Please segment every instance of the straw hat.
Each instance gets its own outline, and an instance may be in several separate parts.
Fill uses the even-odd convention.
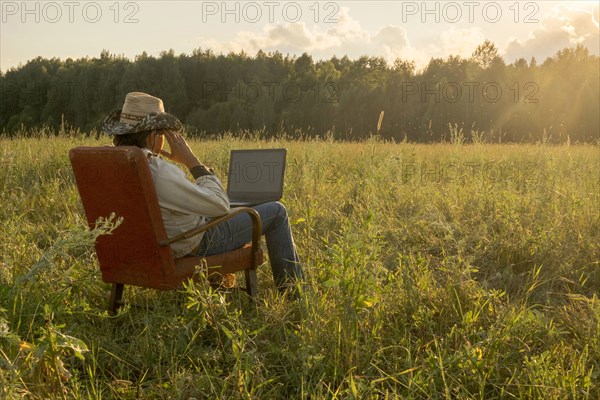
[[[182,127],[181,122],[174,116],[164,111],[164,106],[161,99],[141,92],[131,92],[126,95],[124,104],[122,110],[115,110],[106,117],[103,123],[102,130],[109,135],[126,135],[145,131],[160,130],[165,129],[179,131]]]

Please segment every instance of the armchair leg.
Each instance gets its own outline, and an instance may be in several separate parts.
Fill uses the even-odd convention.
[[[113,283],[111,291],[111,294],[109,302],[109,310],[111,313],[115,313],[119,307],[123,305],[122,297],[124,288],[124,284],[117,283]]]
[[[245,269],[246,290],[249,296],[253,298],[257,295],[258,291],[257,280],[256,269]]]

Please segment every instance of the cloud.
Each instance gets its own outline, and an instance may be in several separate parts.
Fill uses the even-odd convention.
[[[209,47],[218,52],[238,52],[243,50],[249,53],[254,53],[261,49],[265,51],[278,51],[291,53],[308,52],[318,58],[331,56],[335,54],[356,57],[363,55],[398,57],[402,50],[410,47],[406,30],[399,26],[391,25],[380,28],[374,33],[369,32],[362,28],[359,22],[351,17],[347,8],[342,8],[337,16],[338,21],[335,25],[327,29],[321,29],[317,26],[310,28],[303,22],[266,25],[259,33],[245,31],[239,32],[233,40],[224,42],[199,38],[205,47]]]
[[[466,58],[470,57],[475,50],[477,46],[484,42],[485,37],[480,28],[459,29],[453,28],[440,32],[438,38],[435,42],[425,46],[415,47],[410,43],[407,33],[402,27],[394,27],[403,31],[404,35],[400,37],[400,32],[396,33],[397,39],[392,42],[402,45],[391,46],[382,42],[383,56],[389,63],[393,62],[396,58],[400,58],[404,60],[415,61],[416,66],[419,68],[426,66],[432,58],[444,58],[451,55]],[[392,27],[380,29],[381,37],[392,37],[391,32],[382,32]],[[375,35],[374,42],[380,35]]]
[[[432,57],[443,58],[453,55],[469,58],[478,46],[485,41],[486,36],[480,27],[459,28],[452,26],[438,33],[436,40],[424,45],[415,46],[411,42],[409,33],[403,26],[395,25],[383,26],[374,31],[368,31],[361,26],[360,22],[352,17],[348,8],[342,7],[337,15],[338,21],[335,25],[326,27],[316,25],[309,27],[305,22],[269,24],[255,32],[245,31],[238,32],[233,40],[225,42],[201,39],[202,47],[209,47],[217,52],[244,51],[252,55],[259,50],[296,54],[307,52],[317,59],[325,59],[334,55],[355,58],[363,55],[384,57],[390,64],[397,58],[415,61],[418,68],[426,66]],[[553,55],[561,49],[579,44],[586,46],[593,53],[597,54],[600,46],[598,30],[598,6],[593,10],[588,6],[588,10],[579,9],[574,5],[561,3],[552,9],[530,33],[528,37],[523,39],[511,38],[501,52],[507,62],[511,62],[521,57],[528,59],[533,56],[541,60]]]
[[[485,41],[485,36],[480,28],[474,27],[476,28],[464,29],[454,29],[454,28],[441,32],[441,39],[442,47],[440,50],[440,54],[451,55],[458,55],[465,58],[470,57],[477,47]]]
[[[342,7],[337,19],[338,19],[338,23],[334,27],[327,30],[327,35],[332,35],[341,39],[344,41],[352,41],[357,40],[361,41],[368,40],[369,34],[361,27],[359,22],[351,17],[349,13],[349,9],[346,7]]]
[[[376,47],[379,52],[377,55],[381,56],[389,62],[391,62],[397,58],[403,57],[404,53],[409,53],[413,50],[408,39],[406,30],[400,26],[390,25],[379,29],[376,33],[375,33],[370,41],[372,42],[371,51],[374,51]]]
[[[589,49],[592,54],[599,54],[600,40],[598,25],[598,5],[592,10],[584,10],[564,4],[560,4],[555,7],[542,19],[540,27],[530,32],[529,37],[523,41],[515,38],[510,39],[504,51],[504,56],[507,61],[511,62],[519,58],[524,58],[528,59],[533,56],[542,61],[547,57],[554,55],[557,51],[567,47],[572,47],[580,44]]]
[[[453,28],[441,32],[436,43],[416,48],[411,44],[408,33],[404,27],[396,25],[386,25],[373,32],[366,31],[358,21],[351,16],[348,8],[342,7],[337,16],[339,22],[327,29],[317,26],[310,28],[303,22],[291,23],[279,23],[264,26],[259,32],[240,31],[232,41],[224,42],[204,39],[200,39],[204,47],[211,47],[214,51],[223,53],[244,51],[252,55],[259,50],[298,54],[304,52],[311,54],[316,58],[328,58],[334,55],[347,55],[353,59],[363,55],[382,57],[391,64],[398,58],[415,61],[418,67],[425,66],[432,57],[444,57],[451,55],[470,56],[477,46],[486,40],[480,28],[459,29]]]
[[[325,30],[320,29],[316,26],[310,30],[304,22],[288,23],[278,23],[264,26],[261,32],[257,33],[245,31],[239,32],[234,39],[228,42],[223,42],[212,40],[201,39],[205,46],[209,47],[218,52],[240,51],[244,50],[250,53],[254,53],[261,49],[265,51],[271,51],[278,50],[282,52],[307,52],[311,53],[328,52],[344,49],[348,46],[365,44],[370,41],[370,35],[361,28],[359,23],[350,16],[347,8],[342,8],[338,16],[338,23],[332,28]]]
[[[399,26],[391,25],[387,26],[379,29],[375,34],[372,39],[373,43],[392,48],[400,49],[405,47],[409,45],[409,41],[407,35],[407,33],[405,29]]]
[[[294,24],[287,24],[286,26],[280,25],[274,25],[268,28],[267,29],[264,43],[270,47],[286,46],[300,50],[313,47],[315,43],[315,37],[306,28],[305,23],[298,23]]]

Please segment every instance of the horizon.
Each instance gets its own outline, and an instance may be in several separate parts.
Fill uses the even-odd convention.
[[[196,51],[210,51],[216,56],[226,56],[229,54],[239,55],[244,54],[251,59],[255,59],[259,51],[261,51],[268,56],[278,53],[285,58],[295,59],[299,58],[302,54],[288,53],[283,53],[279,50],[265,51],[261,49],[252,54],[246,53],[243,49],[239,51],[217,52],[210,48],[203,48],[199,47],[189,52],[175,52],[173,48],[161,50],[158,54],[150,54],[144,50],[139,53],[132,56],[128,56],[123,53],[118,54],[112,52],[108,49],[104,49],[97,55],[88,55],[75,58],[71,57],[63,58],[57,57],[43,58],[41,59],[50,60],[56,59],[63,63],[69,60],[76,62],[82,60],[96,60],[102,58],[102,53],[107,52],[109,56],[119,59],[124,59],[133,63],[145,53],[147,57],[151,58],[160,59],[164,54],[173,51],[175,57],[190,56]],[[538,65],[542,64],[548,59],[555,57],[560,50],[571,49],[575,49],[577,45],[572,46],[559,49],[554,53],[538,60],[535,56],[527,57],[521,57],[510,62],[504,60],[507,65],[513,64],[520,59],[525,59],[529,65],[534,58]],[[319,61],[328,61],[335,58],[340,59],[347,57],[350,61],[354,62],[367,55],[362,55],[351,57],[345,54],[343,55],[334,54],[327,58],[321,58],[315,59],[310,53],[306,53],[312,57],[315,63]],[[433,57],[429,60],[438,59],[446,60],[452,57],[458,57],[462,59],[469,59],[473,55],[461,56],[457,54],[449,54],[444,57]],[[39,56],[28,60],[24,63],[17,66],[11,67],[7,70],[0,70],[3,74],[11,70],[17,70],[24,67],[28,63],[34,61]],[[416,66],[415,73],[423,73],[428,63],[420,66]],[[388,67],[393,67],[393,62],[386,60]],[[396,60],[411,62],[415,60],[409,60],[398,58]],[[590,51],[590,55],[600,57],[600,54],[595,54]],[[378,56],[367,56],[370,57],[384,57]],[[586,47],[583,48],[589,51]]]

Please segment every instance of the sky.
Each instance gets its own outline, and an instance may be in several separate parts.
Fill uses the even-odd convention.
[[[398,58],[415,62],[420,69],[433,57],[444,58],[453,55],[469,57],[478,45],[488,39],[495,43],[504,59],[509,63],[519,58],[543,60],[561,49],[579,44],[588,48],[592,54],[600,54],[598,1],[374,1],[362,0],[340,1],[116,1],[2,1],[0,5],[0,70],[6,71],[38,56],[65,58],[98,57],[104,48],[113,54],[133,58],[144,51],[155,56],[166,50],[190,54],[195,49],[212,49],[215,53],[244,52],[252,56],[260,49],[266,52],[278,50],[284,54],[297,55],[307,52],[316,60],[346,55],[353,59],[363,55],[384,57],[391,64]]]

